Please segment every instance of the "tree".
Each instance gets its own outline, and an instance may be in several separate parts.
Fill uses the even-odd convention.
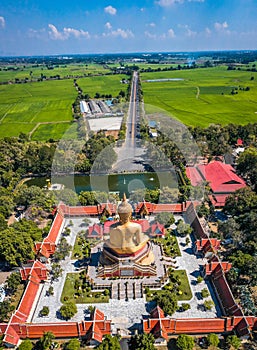
[[[68,244],[67,240],[63,237],[62,237],[56,248],[56,250],[53,256],[53,259],[56,261],[64,260],[67,256],[69,256],[72,246]],[[68,229],[69,231],[69,228]]]
[[[40,230],[34,222],[24,219],[15,223],[7,228],[6,230],[0,231],[0,261],[6,262],[11,266],[19,266],[28,260],[34,259],[34,254],[33,250],[34,246],[34,241],[41,241],[42,237],[42,230]]]
[[[0,322],[5,322],[7,320],[8,316],[10,313],[10,312],[14,310],[14,306],[12,305],[11,304],[9,300],[4,300],[4,301],[0,303]]]
[[[210,333],[209,335],[208,333],[207,339],[208,345],[211,345],[217,347],[219,343],[219,339],[218,335],[214,333]]]
[[[14,199],[16,204],[19,205],[23,205],[27,207],[31,205],[36,206],[42,207],[42,209],[50,212],[54,204],[55,204],[54,191],[46,191],[43,189],[37,186],[30,186],[25,185],[18,187],[17,191],[15,191],[15,194]]]
[[[33,349],[33,345],[30,339],[25,339],[25,341],[24,339],[20,345],[19,345],[18,349],[21,350],[31,350]]]
[[[52,279],[55,280],[56,280],[62,275],[63,269],[62,269],[60,264],[58,263],[53,263],[52,266],[51,275],[52,273]],[[50,290],[50,287],[49,288]]]
[[[60,310],[59,310],[62,317],[63,318],[67,320],[73,317],[77,312],[77,307],[75,303],[71,301],[67,301],[66,303],[61,306]]]
[[[155,218],[158,222],[167,226],[172,225],[175,221],[174,215],[172,213],[164,212],[160,212],[162,213],[158,213]]]
[[[77,339],[72,339],[64,345],[64,349],[67,350],[79,350],[80,348],[80,341]]]
[[[171,188],[167,186],[164,186],[160,192],[160,199],[161,203],[174,203],[178,202],[178,196],[179,192],[177,188]]]
[[[192,231],[192,229],[190,225],[185,223],[183,220],[179,220],[178,224],[177,225],[177,231],[180,235],[185,236],[188,234],[190,234]]]
[[[180,334],[177,339],[176,344],[177,348],[181,350],[192,350],[194,346],[194,340],[191,336],[184,334]]]
[[[257,194],[248,187],[246,187],[236,191],[232,194],[227,197],[223,211],[227,214],[229,214],[233,216],[238,216],[241,214],[248,213],[252,211],[257,209]]]
[[[74,206],[78,205],[79,200],[78,196],[74,190],[67,188],[65,188],[59,191],[53,191],[55,196],[56,200],[57,203],[61,201],[62,201],[67,205]]]
[[[38,343],[39,347],[40,350],[44,350],[49,349],[51,345],[53,340],[55,337],[53,333],[51,332],[44,332],[43,336],[40,339]]]
[[[21,283],[21,276],[19,272],[13,272],[12,274],[8,276],[6,283],[7,283],[7,287],[8,291],[10,294],[14,294],[17,290],[18,287]]]
[[[241,345],[241,340],[235,335],[231,335],[227,337],[226,342],[229,347],[233,349],[239,349],[239,348]]]
[[[97,348],[99,350],[119,350],[121,349],[119,341],[119,338],[116,336],[112,337],[111,335],[107,334],[104,338],[102,342]]]
[[[253,147],[248,147],[244,152],[239,155],[237,162],[237,169],[241,175],[245,177],[250,179],[251,183],[256,190],[257,176],[257,148]]]
[[[165,313],[169,315],[172,315],[178,308],[177,299],[176,295],[172,291],[166,290],[160,290],[162,291],[158,291],[154,298],[156,302],[164,312]]]
[[[154,336],[150,333],[149,334],[145,333],[141,334],[132,336],[129,342],[129,348],[132,350],[155,350],[155,348],[154,344],[155,340]]]

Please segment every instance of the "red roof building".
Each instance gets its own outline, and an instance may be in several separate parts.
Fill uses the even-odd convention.
[[[164,237],[165,235],[165,230],[164,225],[163,225],[158,222],[154,223],[153,223],[150,228],[150,236],[153,237]]]
[[[193,167],[188,167],[186,170],[187,175],[194,187],[200,183],[200,179],[204,180],[209,183],[211,189],[213,193],[213,195],[209,197],[212,203],[215,207],[221,207],[225,205],[226,198],[232,193],[239,189],[246,187],[245,181],[236,174],[235,169],[231,165],[223,163],[219,161],[213,161],[206,165],[198,165],[197,168]]]
[[[104,234],[107,234],[108,235],[110,231],[110,227],[114,224],[115,221],[113,220],[108,220],[104,222],[104,227],[103,231],[104,229]]]
[[[88,233],[87,238],[91,238],[100,239],[103,237],[103,226],[101,224],[97,224],[95,223],[94,225],[89,227],[88,229]]]
[[[204,180],[199,172],[196,167],[186,167],[186,174],[189,179],[190,179],[192,186],[196,186],[200,185],[203,181]]]
[[[133,220],[133,222],[135,222],[139,224],[140,224],[142,231],[142,232],[146,233],[149,230],[150,226],[149,221],[145,219],[140,219],[142,220]]]

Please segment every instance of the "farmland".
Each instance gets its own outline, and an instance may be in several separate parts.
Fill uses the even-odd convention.
[[[67,129],[72,119],[72,113],[71,106],[76,96],[76,91],[71,80],[65,80],[61,81],[46,81],[35,83],[20,84],[0,85],[0,112],[1,116],[0,131],[0,137],[9,136],[18,136],[20,132],[29,133],[36,130],[43,123],[60,123],[65,123]],[[57,138],[61,138],[60,137],[65,128],[61,127],[61,132],[56,131],[55,133]],[[50,139],[49,135],[46,139]]]
[[[127,79],[126,75],[122,75],[116,74],[115,75],[99,76],[89,77],[77,80],[78,85],[82,88],[84,94],[88,94],[92,97],[94,97],[95,93],[97,92],[101,94],[110,94],[114,97],[118,95],[119,91],[122,90],[126,91],[127,87],[127,85],[120,82],[122,78]]]
[[[257,121],[257,73],[237,70],[229,70],[225,67],[216,67],[214,68],[205,68],[190,70],[180,70],[164,72],[142,73],[141,78],[145,104],[146,112],[151,113],[158,107],[164,110],[171,116],[179,120],[187,125],[205,127],[212,123],[219,123],[223,125],[231,123],[240,124],[245,124]],[[153,80],[156,79],[181,79],[183,80],[147,82],[145,80]]]
[[[0,86],[0,138],[7,136],[18,136],[21,132],[27,134],[31,140],[44,141],[50,139],[59,140],[67,130],[70,131],[65,137],[77,138],[77,124],[73,122],[72,106],[78,94],[74,86],[74,78],[84,94],[93,98],[96,94],[117,96],[122,89],[125,93],[128,85],[120,83],[123,78],[129,78],[124,74],[111,74],[111,69],[120,65],[117,61],[106,65],[93,63],[50,64],[50,62],[42,64],[2,64],[0,68],[0,83],[5,83]],[[245,71],[250,66],[242,66],[241,69],[227,70],[227,66],[217,66],[219,67],[150,72],[141,72],[141,78],[146,112],[151,113],[158,107],[162,109],[169,115],[181,121],[187,125],[204,127],[212,123],[219,123],[223,125],[230,123],[243,124],[255,122],[257,117],[257,72]],[[139,69],[164,69],[178,66],[173,64],[165,64],[139,63],[135,62]],[[147,82],[147,80],[157,80],[161,81]],[[162,79],[175,79],[168,81],[162,81]],[[129,66],[134,66],[130,62]]]
[[[85,64],[74,64],[60,65],[48,65],[44,64],[32,65],[15,64],[11,65],[2,65],[0,73],[0,81],[3,82],[11,81],[15,81],[15,79],[21,80],[26,79],[29,81],[34,80],[41,79],[42,75],[49,79],[52,76],[58,76],[61,78],[75,78],[78,76],[87,76],[101,74],[106,74],[111,70],[105,69],[102,65],[93,63]]]
[[[0,138],[7,136],[17,136],[22,132],[29,135],[32,140],[36,140],[43,141],[51,138],[55,140],[59,140],[68,128],[70,137],[76,137],[76,124],[73,123],[72,112],[72,105],[77,95],[77,92],[73,83],[73,79],[65,79],[63,80],[47,80],[36,82],[30,82],[19,84],[10,84],[0,85]],[[123,76],[117,75],[109,75],[107,76],[101,76],[87,77],[78,79],[78,83],[85,93],[89,94],[93,97],[96,92],[104,94],[112,94],[116,96],[122,88],[125,92],[128,85],[123,85],[119,82]],[[6,72],[0,72],[0,81],[2,81],[2,73],[6,75]]]

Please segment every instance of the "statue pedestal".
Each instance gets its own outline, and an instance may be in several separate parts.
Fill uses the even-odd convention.
[[[107,244],[104,245],[102,253],[100,259],[100,263],[104,266],[99,269],[97,277],[119,277],[124,278],[142,276],[156,276],[156,268],[154,264],[154,256],[149,242],[147,242],[136,251],[131,253],[127,253],[127,252],[123,254],[118,251],[113,249]]]

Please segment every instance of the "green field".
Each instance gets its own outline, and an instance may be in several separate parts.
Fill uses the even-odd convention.
[[[0,137],[11,136],[17,136],[22,132],[29,134],[32,140],[36,140],[43,141],[51,138],[57,140],[63,137],[70,138],[77,138],[76,124],[72,122],[72,104],[77,96],[77,92],[73,83],[73,79],[66,79],[64,80],[54,80],[38,82],[30,82],[23,84],[16,84],[0,85]],[[121,89],[126,90],[128,86],[123,84],[119,81],[126,76],[120,75],[110,75],[106,76],[98,76],[81,78],[77,80],[85,95],[87,93],[94,97],[95,93],[106,94],[111,94],[116,97]],[[66,135],[63,134],[67,131]]]
[[[123,78],[127,79],[128,77],[126,75],[122,75],[116,74],[117,75],[113,75],[89,77],[77,80],[78,85],[82,88],[84,94],[88,94],[93,98],[96,92],[100,93],[101,94],[112,94],[113,98],[119,94],[120,90],[122,90],[126,92],[127,88],[127,85],[120,82]]]
[[[226,67],[196,69],[146,73],[141,73],[142,86],[144,95],[146,113],[152,113],[157,107],[163,109],[169,115],[181,121],[187,125],[198,126],[207,126],[211,123],[229,124],[227,123],[244,124],[257,121],[257,73],[240,70],[234,70],[228,71]],[[8,84],[0,85],[0,137],[11,136],[17,136],[22,132],[28,134],[31,139],[43,141],[51,138],[57,140],[61,138],[67,129],[66,138],[77,137],[76,124],[72,122],[72,105],[77,95],[73,82],[73,77],[83,75],[108,73],[108,69],[96,64],[71,65],[56,67],[51,70],[40,67],[33,68],[28,66],[24,68],[20,66],[18,71],[7,71],[2,67],[0,73],[0,82],[13,79],[15,74],[21,74],[20,78],[30,77],[30,70],[33,78],[42,72],[51,75],[58,74],[71,78],[60,80],[51,80],[18,84]],[[96,93],[117,96],[121,90],[126,91],[127,85],[121,83],[122,78],[127,78],[125,74],[115,75],[87,76],[83,78],[77,78],[77,82],[84,93],[94,97]],[[183,79],[171,81],[145,82],[154,79]],[[149,66],[156,67],[165,67],[166,65],[155,65],[141,64],[141,68]],[[230,94],[234,90],[235,94]],[[248,91],[244,90],[248,87]]]
[[[34,65],[28,65],[28,64],[24,66],[20,64],[11,66],[10,65],[6,66],[4,65],[0,67],[0,82],[14,81],[16,79],[22,80],[24,79],[33,80],[40,79],[43,74],[47,78],[58,75],[62,78],[74,77],[79,76],[84,76],[100,74],[107,74],[110,70],[106,69],[101,65],[90,63],[88,64],[71,64],[56,66],[52,66],[53,69],[48,69],[47,66],[41,64],[37,67]]]
[[[223,125],[230,123],[241,124],[245,124],[257,121],[257,73],[237,70],[228,71],[225,67],[210,68],[148,73],[142,73],[141,78],[144,95],[145,108],[147,113],[153,113],[156,107],[160,108],[166,111],[168,115],[172,116],[187,125],[196,126],[207,126],[211,123],[219,123]],[[146,80],[159,79],[184,79],[177,81],[146,82]],[[236,88],[237,94],[232,95],[231,91]],[[244,88],[249,87],[249,91],[239,90]],[[250,79],[254,76],[254,80]]]
[[[18,136],[20,132],[29,133],[35,130],[35,134],[31,135],[33,139],[43,140],[51,138],[59,139],[67,128],[72,120],[72,113],[71,106],[75,99],[76,93],[72,80],[64,80],[60,81],[46,81],[35,83],[20,84],[0,85],[0,137],[9,136]],[[39,123],[56,123],[54,124],[44,124],[40,125]]]

